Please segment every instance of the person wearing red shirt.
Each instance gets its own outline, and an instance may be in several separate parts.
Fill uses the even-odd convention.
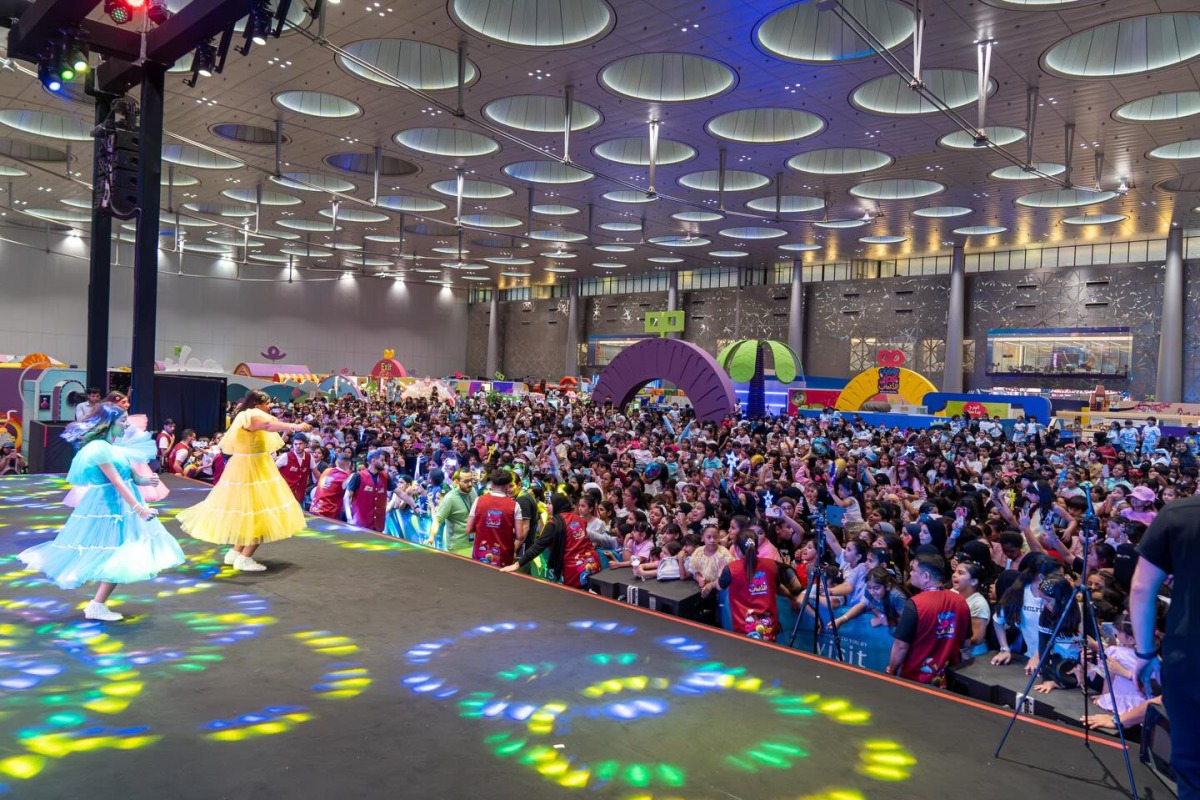
[[[960,662],[962,648],[972,632],[970,609],[960,594],[946,590],[947,570],[945,559],[936,554],[920,554],[911,564],[910,584],[921,592],[906,602],[895,631],[893,646],[887,672],[908,679],[937,686],[945,686],[945,669]]]
[[[504,567],[513,563],[516,550],[520,545],[521,540],[518,523],[521,519],[521,509],[511,496],[512,474],[504,470],[496,470],[491,474],[489,491],[477,498],[469,513],[466,529],[473,538],[472,559],[495,567]]]
[[[184,469],[192,455],[192,449],[196,434],[192,429],[185,429],[182,433],[180,439],[169,448],[164,464],[165,470],[171,474],[183,475]]]
[[[778,592],[788,595],[794,608],[798,608],[798,598],[805,590],[792,567],[758,556],[759,539],[754,529],[746,529],[735,543],[735,555],[740,554],[741,558],[733,561],[724,568],[718,579],[719,589],[728,590],[728,601],[733,631],[753,639],[774,642],[780,630],[777,597]]]
[[[350,456],[344,453],[339,453],[333,466],[327,469],[319,478],[310,509],[312,514],[335,520],[344,520],[343,497],[345,484],[350,476],[351,460]]]
[[[385,529],[387,500],[398,485],[398,479],[389,473],[386,464],[387,452],[381,449],[370,450],[366,457],[367,466],[348,477],[343,486],[343,501],[347,523],[382,533]]]
[[[307,437],[301,434],[295,434],[291,441],[291,446],[288,451],[275,460],[285,481],[291,490],[297,502],[303,505],[310,480],[315,477],[315,460],[307,449],[308,442]]]

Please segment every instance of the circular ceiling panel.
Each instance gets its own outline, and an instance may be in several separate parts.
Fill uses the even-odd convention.
[[[931,218],[950,218],[964,216],[973,213],[973,209],[967,207],[955,206],[935,206],[915,210],[913,214],[920,217]]]
[[[365,240],[382,243],[396,244],[403,241],[402,237],[394,235],[384,234],[371,234],[363,237]]]
[[[716,251],[710,251],[707,255],[717,258],[741,258],[746,257],[750,254],[744,251],[734,250],[718,250]]]
[[[55,209],[24,209],[24,213],[37,218],[72,225],[86,225],[91,223],[91,213],[79,210]]]
[[[1181,91],[1154,95],[1129,102],[1117,108],[1113,113],[1113,117],[1119,121],[1134,123],[1145,123],[1180,119],[1200,114],[1200,91]]]
[[[590,172],[558,161],[542,160],[528,160],[506,165],[503,170],[506,174],[515,179],[533,183],[558,185],[583,183],[590,180],[595,176]]]
[[[788,252],[808,252],[821,249],[821,245],[802,243],[789,243],[787,244],[779,245],[777,249]]]
[[[593,249],[604,252],[621,253],[631,252],[635,250],[634,247],[626,245],[607,244],[605,245],[597,245]]]
[[[395,88],[397,84],[424,91],[452,90],[458,86],[458,57],[455,51],[424,42],[402,39],[372,39],[357,42],[343,47],[346,54],[337,56],[338,64],[350,73],[373,83]],[[470,85],[478,79],[479,71],[476,65],[468,59],[465,66],[465,84]]]
[[[4,165],[0,165],[0,177],[26,177],[30,175],[27,171],[15,167]]]
[[[510,216],[498,214],[467,214],[462,216],[459,220],[460,224],[486,228],[511,228],[523,226],[522,220]]]
[[[828,229],[852,229],[865,226],[870,223],[864,219],[857,218],[855,219],[839,219],[818,221],[813,223],[817,227]]]
[[[428,213],[437,212],[445,209],[446,205],[437,200],[410,195],[384,195],[377,199],[378,205],[393,211],[415,213]]]
[[[706,131],[715,137],[729,141],[752,144],[765,144],[795,142],[820,133],[826,126],[825,119],[803,110],[780,108],[748,108],[725,113],[711,119],[705,126]]]
[[[577,242],[586,241],[588,237],[580,233],[571,231],[566,231],[559,229],[545,229],[529,231],[528,237],[532,239],[538,240],[560,242]]]
[[[62,198],[58,201],[69,207],[75,208],[90,209],[94,206],[92,200],[87,200],[76,198]]]
[[[191,242],[181,242],[180,246],[183,251],[193,253],[198,253],[220,255],[226,255],[231,253],[232,249],[228,247],[202,244],[195,244]]]
[[[288,256],[284,255],[261,253],[250,253],[247,258],[268,263],[280,263],[287,264],[293,260]]]
[[[630,222],[606,222],[598,225],[599,228],[607,231],[618,232],[636,232],[642,230],[642,223]]]
[[[550,258],[558,260],[566,260],[573,259],[577,257],[576,253],[559,250],[545,252],[538,254],[542,257]]]
[[[1005,232],[1009,229],[1003,226],[987,225],[978,225],[958,228],[953,230],[954,234],[965,236],[988,236]]]
[[[1047,176],[1058,176],[1066,171],[1065,165],[1051,162],[1034,162],[1029,169],[1022,165],[1011,165],[993,170],[988,176],[993,179],[1008,181],[1043,180],[1043,174]]]
[[[619,262],[594,262],[591,266],[603,269],[622,269],[626,267],[626,264]]]
[[[758,23],[753,37],[758,46],[772,55],[782,59],[804,63],[827,63],[856,61],[874,56],[877,52],[835,12],[822,3],[804,0],[774,12]],[[891,50],[904,44],[915,32],[915,18],[911,7],[895,0],[842,0],[841,5],[856,20],[886,49]]]
[[[566,102],[564,97],[539,95],[519,95],[496,99],[484,105],[482,112],[487,119],[507,127],[538,133],[562,133],[566,124]],[[603,118],[598,110],[582,102],[572,101],[571,128],[575,132],[588,130],[600,124]]]
[[[1020,128],[1008,126],[986,126],[983,130],[989,142],[995,146],[1004,147],[1020,142],[1026,138],[1026,132]],[[938,145],[948,149],[957,150],[973,150],[982,145],[977,145],[975,136],[967,131],[955,131],[939,138]]]
[[[672,256],[657,256],[648,258],[647,261],[655,263],[668,264],[674,264],[683,263],[685,259]]]
[[[337,222],[362,223],[377,223],[386,222],[390,219],[387,215],[377,212],[355,208],[339,207],[337,215]],[[317,213],[323,217],[333,219],[333,211],[329,209],[321,209]]]
[[[1125,220],[1129,217],[1123,214],[1111,213],[1086,213],[1084,214],[1065,218],[1061,221],[1066,225],[1082,226],[1103,225],[1117,223]]]
[[[231,218],[247,218],[255,216],[256,212],[254,208],[245,206],[206,202],[191,202],[183,204],[182,209],[192,212]]]
[[[888,245],[901,243],[907,241],[908,237],[897,235],[873,235],[860,237],[859,241],[866,244],[879,245]]]
[[[451,16],[457,24],[484,39],[511,46],[544,49],[568,48],[595,42],[610,33],[616,21],[615,14],[604,0],[452,0],[449,8]]]
[[[457,235],[459,229],[456,226],[433,223],[421,222],[404,227],[404,231],[409,234],[429,236],[444,237],[448,238]],[[457,252],[456,248],[448,252]]]
[[[219,137],[227,140],[254,145],[273,145],[276,141],[276,131],[272,128],[236,123],[218,123],[209,127],[210,132]],[[285,134],[283,141],[288,143],[289,139]]]
[[[290,206],[299,205],[303,202],[300,198],[284,193],[268,191],[261,191],[261,203],[265,206]],[[221,195],[229,199],[241,202],[250,203],[259,202],[259,190],[252,188],[237,188],[222,190]]]
[[[457,157],[475,157],[488,155],[500,151],[499,143],[487,136],[471,131],[453,128],[435,127],[422,127],[397,132],[393,138],[396,143],[420,153],[440,156]]]
[[[630,190],[618,190],[605,193],[601,197],[612,202],[628,204],[637,204],[650,203],[654,202],[656,198],[643,192]]]
[[[320,220],[290,219],[284,219],[276,222],[281,228],[307,232],[311,232],[330,233],[342,229],[331,222]]]
[[[600,142],[592,148],[593,154],[606,160],[626,165],[643,166],[649,165],[649,140],[644,137],[627,137]],[[688,144],[668,139],[659,138],[656,162],[658,166],[679,164],[694,159],[698,152]]]
[[[173,164],[202,169],[229,170],[238,169],[245,166],[243,162],[217,154],[194,145],[171,144],[162,146],[162,160]]]
[[[306,257],[325,258],[333,255],[333,251],[313,247],[303,244],[285,246],[280,248],[280,252],[287,255],[302,257]]]
[[[506,277],[521,278],[526,278],[530,277],[530,272],[508,271],[503,271],[499,274]]]
[[[764,240],[785,237],[788,232],[782,229],[768,227],[750,226],[723,229],[719,231],[720,235],[730,238],[748,240]]]
[[[535,214],[551,216],[569,216],[580,213],[580,209],[576,207],[562,204],[539,204],[533,206],[532,209]]]
[[[770,184],[771,180],[768,176],[753,172],[738,170],[726,170],[724,174],[724,191],[729,192],[737,192],[748,191],[761,188]],[[705,170],[682,175],[677,182],[684,187],[700,191],[711,192],[718,192],[720,188],[721,173],[717,170]]]
[[[724,219],[724,215],[719,213],[706,211],[685,211],[675,213],[671,215],[672,219],[679,221],[693,223],[702,223],[718,221]]]
[[[1009,8],[1032,11],[1049,10],[1060,10],[1069,7],[1076,7],[1091,3],[1097,2],[1097,0],[982,0],[986,4],[1002,8]]]
[[[200,184],[200,180],[193,176],[177,171],[172,172],[170,169],[163,169],[161,176],[160,186],[171,186],[180,187],[194,186]]]
[[[784,195],[778,199],[774,196],[768,196],[754,199],[747,202],[746,206],[754,210],[769,213],[805,213],[820,210],[826,206],[823,199],[811,196],[801,195]]]
[[[350,192],[356,189],[355,184],[339,177],[313,173],[285,172],[278,177],[270,176],[272,181],[284,187],[302,191],[321,192]]]
[[[666,247],[702,247],[711,244],[711,240],[703,237],[694,237],[674,235],[651,237],[649,241],[654,244]]]
[[[234,235],[206,237],[207,242],[225,247],[243,247],[256,248],[265,246],[265,242],[251,238],[246,238],[233,234]]]
[[[737,75],[731,68],[716,60],[692,54],[660,52],[638,54],[623,58],[605,67],[598,76],[601,85],[614,94],[630,99],[652,102],[691,102],[713,98],[732,90],[737,82]]]
[[[853,91],[850,100],[855,107],[868,112],[886,116],[907,116],[940,113],[941,109],[923,95],[911,89],[907,81],[898,75],[887,75],[864,83]],[[975,71],[955,69],[926,69],[922,75],[926,90],[951,109],[964,107],[976,103],[978,99],[977,75]],[[994,94],[998,85],[994,79],[989,79],[988,96]]]
[[[1021,196],[1015,201],[1017,205],[1033,208],[1066,208],[1087,206],[1104,202],[1117,196],[1116,192],[1108,191],[1093,191],[1076,188],[1060,188],[1039,191]]]
[[[327,165],[345,172],[363,175],[374,175],[376,170],[376,158],[374,152],[346,152],[327,155],[323,160]],[[419,170],[416,164],[392,156],[384,155],[379,160],[379,175],[387,177],[400,177],[416,174]]]
[[[25,141],[6,138],[0,138],[0,155],[6,156],[26,161],[55,162],[63,162],[67,161],[67,155],[64,151]]]
[[[1146,154],[1150,158],[1160,160],[1187,160],[1200,158],[1200,139],[1189,140],[1162,145],[1151,150]]]
[[[1058,76],[1072,78],[1106,78],[1142,74],[1184,63],[1200,55],[1200,13],[1159,13],[1111,21],[1073,34],[1053,45],[1042,55],[1041,63],[1046,70]]]
[[[463,183],[463,197],[470,199],[499,199],[513,195],[514,191],[507,186],[487,181],[467,179]],[[433,183],[429,186],[435,192],[457,198],[457,180],[445,180]]]
[[[23,109],[0,110],[0,124],[22,132],[42,137],[72,141],[93,141],[91,133],[93,126],[82,119]]]
[[[350,100],[336,95],[313,91],[296,90],[282,92],[273,96],[272,101],[275,105],[285,110],[313,117],[334,119],[356,117],[363,113],[362,107]]]
[[[494,258],[485,258],[484,260],[489,263],[505,266],[528,266],[535,263],[534,259],[507,257],[496,257]]]
[[[920,179],[883,179],[863,182],[853,187],[849,190],[851,194],[857,197],[874,200],[903,200],[914,199],[931,196],[945,190],[945,185],[935,181]]]
[[[561,266],[551,266],[544,269],[548,272],[559,274],[569,274],[578,271],[574,268]]]
[[[895,162],[895,158],[888,154],[880,151],[857,148],[828,148],[799,154],[787,160],[787,166],[794,170],[807,173],[827,175],[855,174],[867,172],[887,167]]]

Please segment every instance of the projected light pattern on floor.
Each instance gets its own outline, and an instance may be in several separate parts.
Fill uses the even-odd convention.
[[[458,635],[420,644],[407,652],[406,661],[420,669],[401,678],[400,685],[428,701],[450,701],[447,710],[481,725],[484,747],[497,758],[514,763],[563,788],[618,791],[626,798],[653,798],[661,791],[682,799],[690,786],[706,783],[692,768],[667,762],[614,758],[604,753],[603,725],[668,725],[671,731],[695,722],[695,698],[710,697],[726,712],[729,707],[754,716],[765,735],[739,745],[731,741],[724,757],[706,768],[753,774],[764,770],[797,771],[820,761],[813,751],[823,743],[821,726],[831,724],[864,731],[857,741],[857,752],[839,754],[867,784],[861,788],[832,786],[821,790],[812,798],[873,800],[871,787],[909,779],[917,761],[902,744],[870,735],[871,712],[848,699],[794,689],[783,680],[753,675],[747,667],[709,659],[704,642],[683,635],[658,638],[637,649],[622,647],[616,652],[592,652],[571,644],[594,645],[597,632],[638,640],[638,628],[609,621],[583,620],[560,625],[506,621],[473,627]],[[540,655],[568,653],[569,660],[513,663],[494,672],[496,686],[481,685],[472,665],[480,658],[498,659],[509,650],[522,653],[527,638]]]

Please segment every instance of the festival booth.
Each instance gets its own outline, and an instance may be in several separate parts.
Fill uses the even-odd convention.
[[[401,395],[403,379],[408,378],[408,372],[400,362],[394,358],[395,350],[388,349],[383,352],[383,357],[374,364],[369,374],[371,380],[366,388],[368,392],[374,392],[393,400]]]
[[[881,350],[877,357],[879,366],[864,371],[849,381],[840,394],[835,408],[844,412],[856,412],[862,410],[869,403],[877,403],[881,406],[864,410],[884,410],[883,405],[889,406],[886,410],[914,414],[924,414],[923,398],[926,394],[937,392],[936,386],[921,374],[903,367],[906,357],[901,350]]]

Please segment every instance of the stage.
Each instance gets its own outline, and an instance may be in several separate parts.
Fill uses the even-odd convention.
[[[470,798],[706,798],[864,800],[968,795],[979,800],[1010,800],[1014,797],[1119,798],[1127,781],[1120,751],[1104,741],[1087,750],[1080,734],[1036,720],[1019,721],[999,761],[991,757],[1008,717],[986,706],[547,584],[318,519],[301,536],[259,551],[269,572],[243,575],[220,565],[223,551],[180,535],[173,512],[199,501],[208,486],[174,478],[161,516],[187,552],[188,564],[151,582],[118,588],[113,606],[129,619],[104,625],[82,619],[90,587],[66,593],[23,569],[15,553],[50,538],[66,516],[61,480],[47,475],[0,479],[0,794],[23,798]],[[1168,796],[1158,779],[1134,764],[1143,798]]]

